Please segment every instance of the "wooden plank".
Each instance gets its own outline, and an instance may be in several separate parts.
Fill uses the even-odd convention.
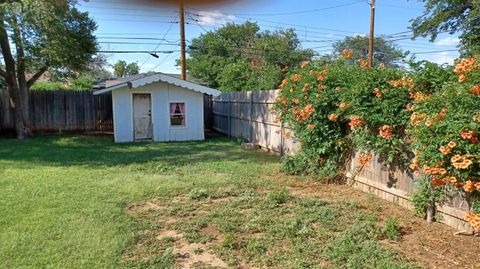
[[[4,88],[5,89],[0,89],[0,130],[5,129],[13,129],[14,126],[13,121],[14,121],[13,116],[13,112],[10,106],[9,95],[6,89]]]
[[[30,126],[33,131],[51,131],[68,130],[72,131],[95,130],[102,130],[111,131],[113,128],[112,100],[110,95],[93,96],[92,91],[83,91],[79,92],[61,90],[57,91],[30,91],[30,108],[29,110],[31,123]],[[10,107],[8,94],[5,89],[0,89],[0,130],[14,128],[13,112]]]
[[[281,123],[273,123],[275,117],[269,112],[273,105],[275,99],[278,95],[278,90],[262,91],[224,93],[213,99],[213,129],[225,133],[234,137],[245,138],[258,145],[271,151],[279,153],[286,152],[293,152],[298,148],[298,144],[283,138],[284,131],[291,132],[290,130],[281,130]]]

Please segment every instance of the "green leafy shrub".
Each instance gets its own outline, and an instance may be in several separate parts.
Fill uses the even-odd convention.
[[[480,196],[480,146],[479,142],[480,118],[480,68],[476,58],[469,58],[458,61],[454,71],[458,76],[458,81],[450,81],[438,86],[440,89],[430,94],[420,94],[411,107],[410,134],[412,138],[411,148],[415,155],[410,167],[420,173],[427,175],[431,180],[433,187],[445,193],[453,186],[466,194],[473,214],[467,215],[466,219],[471,221],[473,227],[480,230],[479,200]]]
[[[408,82],[397,87],[391,84],[396,81],[409,81],[404,79],[405,73],[399,70],[381,67],[377,68],[363,68],[341,60],[324,65],[313,63],[292,71],[290,75],[282,82],[281,91],[275,105],[275,111],[278,115],[279,119],[291,126],[297,138],[302,143],[301,153],[284,160],[284,170],[288,172],[311,174],[333,179],[339,175],[339,169],[350,156],[349,154],[354,147],[363,152],[375,151],[390,161],[403,157],[402,161],[406,161],[404,146],[404,131],[409,115],[406,107],[410,100]],[[382,133],[381,128],[387,129]]]
[[[430,205],[433,203],[442,203],[446,201],[448,197],[447,193],[441,188],[436,188],[430,189],[431,181],[428,177],[424,176],[420,178],[415,182],[415,190],[410,196],[412,200],[414,207],[415,213],[420,216],[424,217],[428,207]]]
[[[70,81],[70,83],[67,89],[80,91],[85,90],[92,90],[93,88],[93,82],[94,82],[92,78],[88,76],[81,76],[77,78]]]
[[[346,51],[343,59],[326,63],[314,62],[302,64],[300,68],[291,71],[281,84],[279,95],[275,102],[273,112],[277,114],[277,119],[290,127],[301,144],[300,153],[283,159],[283,171],[294,174],[303,174],[314,175],[328,179],[338,179],[343,177],[345,165],[354,150],[359,152],[359,167],[365,165],[371,158],[371,153],[375,152],[388,168],[399,167],[428,175],[433,185],[445,194],[452,188],[443,186],[447,184],[452,185],[467,194],[473,213],[480,213],[479,197],[480,193],[480,65],[475,58],[461,59],[454,68],[441,66],[427,62],[411,63],[410,71],[381,67],[366,68],[364,60],[358,65],[347,61],[352,54]],[[436,191],[425,193],[420,190],[414,198],[418,212],[425,209],[425,204],[440,197]],[[480,230],[480,214],[466,216],[477,220],[470,222]]]
[[[60,82],[35,82],[30,89],[33,90],[56,91],[57,90],[65,90],[66,88],[64,84]]]
[[[228,233],[227,232],[224,236],[222,244],[224,248],[230,249],[230,250],[234,249],[235,245],[235,234],[232,232]]]
[[[37,82],[32,85],[31,90],[55,91],[62,90],[88,91],[92,91],[94,82],[92,78],[88,76],[80,76],[80,77],[73,79],[69,81],[68,86],[61,82],[53,82],[43,81]]]
[[[290,197],[287,189],[280,189],[282,190],[273,191],[269,193],[268,197],[269,201],[270,201],[275,204],[283,204],[287,202]]]
[[[385,221],[385,223],[383,227],[382,227],[380,231],[383,236],[391,240],[396,240],[400,237],[401,233],[400,222],[399,224],[399,219],[395,217],[388,217]]]
[[[207,191],[208,190],[195,188],[190,191],[188,195],[190,199],[197,200],[204,200],[209,198],[209,195]]]
[[[252,257],[254,257],[266,253],[268,249],[268,244],[265,239],[257,238],[248,238],[246,244],[245,248],[247,256]]]
[[[330,260],[339,268],[417,268],[416,266],[402,261],[393,253],[381,247],[376,236],[377,232],[376,226],[372,223],[357,224],[338,236],[333,238],[327,243],[327,247],[324,254]]]

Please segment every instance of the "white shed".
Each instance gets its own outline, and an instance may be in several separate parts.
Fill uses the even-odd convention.
[[[116,142],[127,142],[147,140],[160,141],[171,141],[204,140],[204,94],[218,96],[221,92],[198,84],[160,73],[138,76],[120,83],[95,92],[94,96],[111,92],[113,105],[114,137]]]

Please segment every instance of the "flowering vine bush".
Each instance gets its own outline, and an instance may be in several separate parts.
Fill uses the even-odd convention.
[[[457,61],[454,71],[458,77],[458,82],[451,82],[443,84],[441,90],[426,95],[421,99],[415,101],[411,107],[410,133],[413,138],[411,147],[415,155],[410,167],[418,172],[430,176],[433,187],[447,189],[458,188],[467,196],[472,212],[467,214],[465,219],[470,222],[476,230],[480,230],[480,204],[478,203],[480,190],[480,146],[479,141],[480,115],[480,66],[475,57]]]
[[[289,172],[315,174],[330,178],[337,178],[343,174],[339,170],[350,155],[351,150],[355,148],[362,153],[362,160],[367,160],[373,150],[390,161],[406,161],[404,134],[404,124],[410,117],[406,106],[409,101],[409,84],[405,77],[405,72],[381,66],[377,68],[366,68],[365,61],[361,61],[356,65],[348,64],[346,60],[352,57],[351,50],[342,52],[344,59],[324,66],[318,66],[314,63],[302,65],[300,69],[293,71],[280,85],[281,93],[276,101],[275,110],[281,120],[291,126],[302,145],[301,152],[285,161],[284,168]]]
[[[398,164],[431,177],[433,187],[444,188],[448,185],[461,189],[474,202],[480,191],[480,149],[479,145],[480,109],[480,66],[475,58],[464,59],[458,62],[454,69],[424,62],[412,64],[411,71],[387,68],[382,66],[370,68],[361,60],[355,65],[349,64],[347,60],[352,57],[351,51],[346,50],[342,53],[343,59],[324,65],[317,63],[304,63],[285,78],[280,86],[280,92],[274,107],[279,119],[291,127],[302,146],[299,153],[284,160],[284,169],[288,172],[299,174],[312,174],[333,179],[342,177],[344,165],[349,158],[352,150],[360,151],[359,165],[363,166],[370,161],[372,151],[378,154],[389,164]],[[465,217],[474,227],[480,229],[480,206],[472,201],[472,212]]]

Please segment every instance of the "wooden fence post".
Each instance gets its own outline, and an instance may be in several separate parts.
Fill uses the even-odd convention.
[[[281,135],[280,140],[280,156],[283,156],[284,154],[284,129],[283,122],[280,122],[280,137]]]
[[[250,124],[249,122],[250,131],[249,135],[250,139],[250,142],[253,143],[253,94],[254,96],[253,92],[249,92],[250,94],[250,107],[249,105],[250,110],[249,114],[249,118]],[[248,92],[247,93],[248,95]]]
[[[228,103],[227,101],[228,114],[228,118],[227,131],[228,137],[231,137],[231,96],[230,91],[228,94],[227,92],[227,97]]]

